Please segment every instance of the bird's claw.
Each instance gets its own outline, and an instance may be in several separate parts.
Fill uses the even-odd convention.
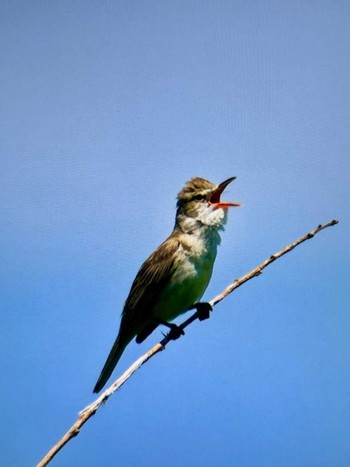
[[[186,333],[184,331],[180,326],[175,325],[177,324],[168,323],[170,328],[169,334],[168,332],[166,335],[166,337],[171,340],[175,340],[179,338]]]
[[[197,316],[200,321],[202,321],[207,319],[210,317],[210,313],[212,310],[213,309],[210,303],[208,302],[198,302],[192,307],[197,309]]]

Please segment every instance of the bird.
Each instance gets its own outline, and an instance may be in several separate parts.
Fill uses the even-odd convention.
[[[178,194],[177,199],[175,224],[171,234],[148,258],[141,266],[133,282],[123,308],[118,335],[104,365],[93,391],[97,394],[104,387],[128,344],[136,337],[136,342],[141,344],[160,324],[170,328],[170,338],[175,339],[185,332],[171,321],[183,313],[191,309],[197,309],[200,319],[208,318],[211,310],[209,303],[199,301],[203,295],[210,281],[218,247],[221,241],[220,233],[227,221],[228,208],[240,206],[237,202],[223,202],[220,198],[223,191],[237,177],[231,177],[218,185],[200,177],[192,177]]]

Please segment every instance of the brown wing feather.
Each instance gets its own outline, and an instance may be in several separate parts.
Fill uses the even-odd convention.
[[[152,317],[152,309],[164,285],[172,275],[174,266],[175,256],[180,244],[173,233],[142,265],[132,285],[129,295],[126,300],[122,315],[122,319],[118,336],[107,359],[94,389],[94,392],[99,392],[107,381],[120,358],[125,348],[134,337],[138,334],[138,342],[142,341],[159,325]]]
[[[131,333],[135,335],[142,331],[144,327],[149,325],[152,320],[152,310],[157,299],[164,286],[172,275],[173,271],[176,254],[180,246],[179,240],[172,235],[158,247],[142,265],[136,276],[124,306],[119,334],[122,335]]]

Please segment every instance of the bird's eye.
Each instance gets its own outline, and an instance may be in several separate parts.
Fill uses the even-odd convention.
[[[199,194],[195,196],[194,197],[193,199],[198,201],[206,199],[205,198],[205,196],[201,194]]]

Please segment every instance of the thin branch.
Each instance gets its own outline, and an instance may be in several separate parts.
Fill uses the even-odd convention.
[[[81,428],[96,412],[100,407],[115,392],[146,362],[155,355],[164,349],[171,339],[166,335],[161,341],[136,361],[106,390],[91,404],[81,411],[77,420],[65,434],[51,449],[37,465],[37,467],[45,467],[63,447],[66,443],[79,434]],[[236,289],[249,280],[260,275],[265,268],[277,259],[289,252],[305,241],[312,238],[318,233],[326,228],[337,224],[338,220],[333,220],[323,225],[319,225],[317,228],[290,244],[271,256],[254,269],[240,278],[235,280],[218,295],[209,302],[213,307]],[[195,313],[179,326],[183,329],[188,326],[197,319],[199,314]]]

